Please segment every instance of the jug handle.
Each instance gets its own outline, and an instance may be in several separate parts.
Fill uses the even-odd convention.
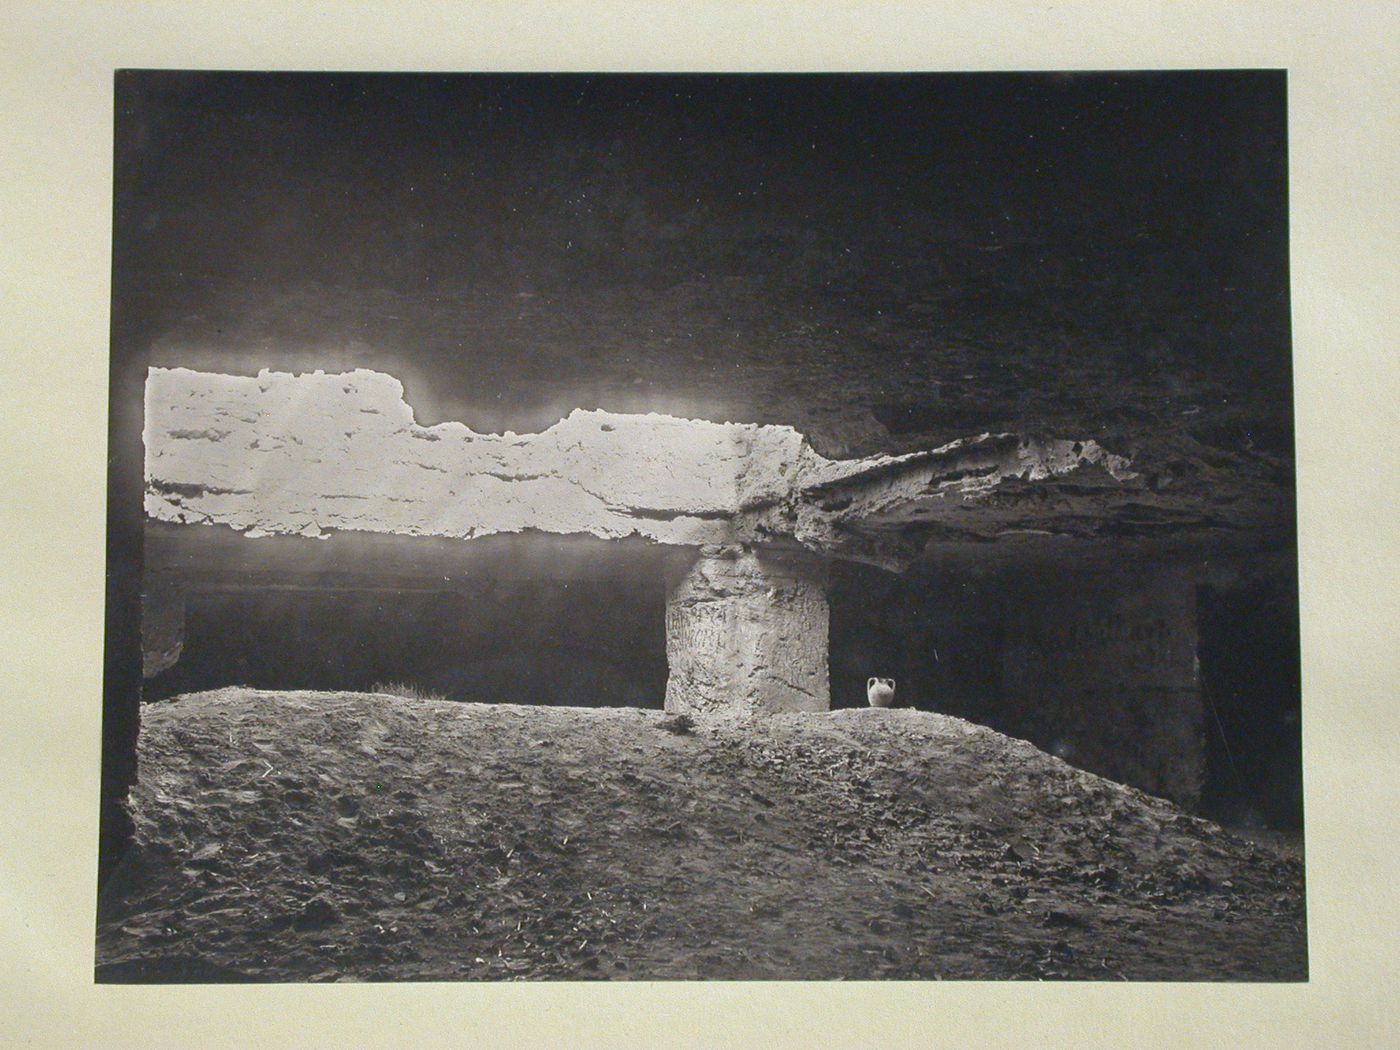
[[[872,677],[867,680],[867,691],[874,686],[879,679]]]

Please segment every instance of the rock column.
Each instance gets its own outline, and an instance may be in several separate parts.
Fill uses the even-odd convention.
[[[665,703],[667,711],[745,716],[786,711],[823,711],[829,709],[827,569],[824,560],[807,555],[761,551],[740,547],[704,548],[693,565],[674,567],[668,580],[666,631],[669,674]]]

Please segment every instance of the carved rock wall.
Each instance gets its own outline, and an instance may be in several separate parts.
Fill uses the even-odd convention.
[[[792,428],[705,422],[662,416],[576,411],[541,434],[478,434],[456,421],[425,428],[416,424],[398,379],[365,369],[337,375],[262,372],[256,377],[229,376],[178,369],[151,369],[146,390],[146,514],[159,521],[222,523],[251,536],[276,533],[316,536],[334,529],[465,538],[533,529],[554,533],[586,533],[610,539],[638,535],[661,542],[694,545],[729,541],[734,535],[733,515],[746,505],[774,501],[792,489],[785,475],[809,450]]]
[[[1102,581],[1068,579],[1057,586],[1037,586],[1008,601],[1001,658],[1003,687],[1001,721],[1034,743],[1080,767],[1188,805],[1198,801],[1205,777],[1204,720],[1196,652],[1197,630],[1194,587],[1186,580],[1158,579],[1151,581],[1120,580],[1114,587]]]
[[[534,531],[615,539],[630,537],[686,546],[777,543],[900,568],[918,556],[926,531],[987,541],[1028,518],[1104,516],[1134,488],[1129,463],[1094,443],[989,434],[967,437],[930,451],[853,460],[827,460],[789,427],[577,410],[539,434],[478,434],[460,422],[418,426],[398,380],[380,372],[226,375],[180,369],[151,369],[145,390],[145,515],[155,522],[223,524],[250,537],[277,534],[322,538],[329,532],[351,531],[461,539]]]

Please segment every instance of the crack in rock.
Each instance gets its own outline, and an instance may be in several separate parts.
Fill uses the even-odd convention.
[[[908,530],[958,527],[973,535],[1031,525],[1029,509],[1018,512],[1001,498],[1039,489],[1056,494],[1072,517],[1076,501],[1131,496],[1144,490],[1128,460],[1094,443],[993,433],[964,438],[931,450],[850,460],[826,460],[792,427],[577,410],[539,434],[477,434],[462,422],[417,425],[397,378],[362,368],[345,374],[260,372],[255,378],[154,367],[147,376],[145,439],[148,516],[158,520],[224,523],[250,536],[347,530],[466,537],[533,530],[614,538],[636,535],[655,542],[690,546],[786,542],[827,554],[885,563],[900,562],[918,549]],[[951,514],[980,506],[989,516],[980,530],[973,518]]]

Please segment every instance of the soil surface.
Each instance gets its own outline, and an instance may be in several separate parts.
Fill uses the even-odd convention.
[[[361,693],[272,692],[230,688],[146,706],[142,711],[141,779],[129,798],[138,837],[99,901],[99,981],[646,979],[955,979],[1306,980],[1303,862],[1295,852],[1235,835],[1155,798],[1079,770],[1022,742],[955,718],[903,709],[778,716],[760,722],[697,724],[656,711],[479,705]]]

